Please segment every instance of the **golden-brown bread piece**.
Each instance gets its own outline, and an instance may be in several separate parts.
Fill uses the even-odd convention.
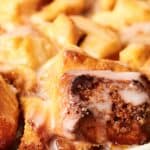
[[[96,13],[93,17],[94,20],[99,23],[108,26],[110,26],[118,30],[119,29],[124,28],[122,27],[127,26],[135,23],[144,22],[149,22],[150,20],[150,1],[144,0],[146,1],[134,0],[117,0],[115,7],[114,7],[113,11],[107,11]]]
[[[0,149],[4,149],[10,145],[15,139],[17,129],[18,125],[18,119],[19,113],[18,102],[16,98],[16,94],[12,86],[6,83],[2,77],[0,76],[0,110]]]
[[[127,27],[120,31],[120,35],[122,43],[125,45],[127,45],[133,43],[146,45],[150,45],[149,40],[150,42],[150,23],[148,22],[144,22],[146,23],[136,23],[128,27]]]
[[[36,132],[34,128],[34,124],[32,124],[31,120],[27,119],[29,118],[36,113],[36,112],[34,112],[35,108],[38,113],[38,111],[43,112],[44,107],[42,107],[42,100],[37,98],[33,98],[31,97],[29,98],[22,98],[21,100],[21,104],[23,111],[25,123],[23,137],[21,139],[21,144],[19,146],[19,150],[45,150],[45,148],[46,144],[42,143],[41,138],[41,136]],[[47,115],[46,113],[45,115]]]
[[[25,134],[22,136],[24,136],[21,140],[21,144],[19,146],[18,150],[46,150],[44,147],[43,143],[40,141],[39,135],[35,132],[33,130],[32,126],[31,126],[27,123],[26,122],[24,129]]]
[[[4,77],[7,82],[12,84],[16,89],[17,94],[21,94],[28,93],[33,90],[34,90],[37,84],[36,81],[36,76],[35,72],[31,69],[23,65],[20,65],[18,66],[6,63],[4,63],[0,62],[0,74]]]
[[[32,19],[37,20],[41,19],[44,20],[50,20],[50,21],[56,18],[60,13],[71,14],[79,14],[83,12],[84,10],[88,8],[87,3],[88,5],[88,2],[84,0],[77,0],[73,1],[67,0],[54,0],[53,2],[48,5],[47,5],[41,9],[42,10],[36,13],[32,16]]]
[[[9,84],[9,87],[11,91],[15,96],[16,93],[18,97],[23,94],[28,94],[35,89],[36,85],[36,79],[35,72],[29,68],[24,66],[19,65],[19,66],[2,63],[0,63],[0,73],[3,77],[11,86]],[[9,103],[7,100],[6,103],[7,104],[5,107],[0,102],[0,106],[3,107],[8,110],[2,113],[5,115],[7,115],[6,117],[5,119],[4,116],[1,120],[3,119],[4,121],[6,120],[3,125],[7,128],[7,124],[6,124],[8,121],[8,126],[9,124],[13,127],[9,127],[10,133],[8,134],[8,132],[4,132],[6,136],[9,135],[13,134],[11,138],[13,139],[11,140],[15,140],[15,135],[18,124],[18,115],[16,119],[14,115],[14,114],[11,113],[9,117],[7,114],[7,112],[8,111],[10,113],[12,108],[10,107],[14,107],[13,109],[16,109],[16,114],[18,114],[19,113],[18,102],[16,102],[17,104],[14,102],[16,100],[10,99]],[[7,94],[9,97],[9,94],[4,91],[2,91],[4,95],[7,98]],[[15,125],[14,126],[11,122],[9,123],[9,119],[13,121]],[[31,129],[28,126],[26,127],[29,132],[29,134]],[[2,97],[4,102],[5,102],[5,97],[4,98],[1,96]],[[11,106],[13,105],[10,103],[14,103],[12,104],[17,106]],[[35,137],[33,135],[33,133],[31,137]],[[23,107],[20,107],[20,111],[22,108]],[[2,125],[0,121],[0,126]],[[3,137],[5,140],[4,134]],[[5,143],[9,146],[8,144],[10,144]],[[6,108],[5,108],[6,106],[8,107]],[[14,118],[14,120],[11,119]],[[1,134],[3,133],[1,132],[0,132]],[[1,110],[0,112],[1,115]],[[1,145],[0,148],[1,150]],[[15,114],[15,110],[14,111]],[[1,138],[0,140],[1,142]],[[13,96],[12,97],[13,99]],[[3,108],[2,110],[3,111]]]
[[[60,49],[60,50],[64,47],[66,47],[70,45],[76,45],[79,40],[80,37],[82,33],[81,32],[79,29],[71,19],[70,17],[64,14],[59,14],[53,22],[43,21],[32,21],[32,25],[33,23],[35,27],[36,28],[43,33],[49,38],[55,42]]]
[[[39,70],[38,77],[39,78],[38,83],[38,87],[37,92],[33,95],[22,96],[21,100],[22,106],[24,110],[24,114],[26,126],[22,140],[20,148],[28,147],[33,146],[33,150],[37,146],[42,149],[43,146],[46,149],[44,146],[48,144],[49,139],[55,135],[60,135],[69,139],[76,139],[81,145],[81,150],[84,144],[82,142],[80,143],[80,134],[75,134],[79,136],[72,135],[76,132],[72,132],[63,128],[62,119],[64,119],[63,114],[63,108],[67,108],[66,105],[69,98],[62,95],[68,94],[69,90],[67,90],[70,86],[69,82],[73,76],[65,78],[65,76],[61,77],[64,73],[72,70],[80,70],[79,74],[87,70],[110,70],[118,72],[130,71],[130,69],[123,65],[115,61],[106,60],[102,60],[98,61],[94,59],[80,53],[73,51],[69,50],[67,51],[63,51],[61,52],[46,64]],[[125,133],[125,137],[121,136],[118,137],[112,136],[112,132],[116,132],[117,128],[116,130],[115,125],[112,130],[109,126],[109,136],[111,141],[120,143],[121,144],[125,144],[138,143],[145,142],[145,134],[140,131],[137,127],[133,126],[134,132],[131,133],[131,135]],[[88,116],[86,119],[81,121],[81,125],[80,130],[85,134],[81,137],[87,136],[89,138],[85,140],[92,142],[96,142],[90,140],[96,140],[98,134],[93,134],[92,129],[87,133],[87,128],[93,128],[99,123],[91,117],[92,122],[96,122],[98,123],[94,123],[95,126],[88,125]],[[67,140],[58,138],[58,149],[59,145],[69,148],[73,146],[74,148],[74,143],[70,142]],[[128,84],[128,81],[122,81],[122,84]],[[104,141],[100,137],[97,142]],[[87,146],[85,149],[91,150],[91,144],[88,149]],[[68,119],[64,123],[70,124]],[[72,122],[72,126],[76,122],[70,120]],[[49,143],[53,143],[56,139],[53,140]],[[117,73],[115,78],[119,77]],[[67,125],[63,126],[67,129]],[[71,111],[74,109],[68,109]],[[70,115],[66,115],[67,118]],[[62,140],[65,143],[61,143]],[[79,149],[78,145],[76,149]],[[103,133],[101,132],[95,132],[98,133]],[[137,116],[139,115],[137,112]],[[113,85],[116,86],[116,84]]]
[[[112,55],[118,55],[119,52],[121,48],[121,44],[119,35],[113,30],[109,28],[98,24],[85,17],[79,16],[72,16],[71,18],[78,28],[82,31],[85,36],[79,46],[90,56],[97,59],[105,58],[109,58]]]
[[[30,26],[19,26],[12,29],[12,30],[5,33],[0,36],[0,62],[3,62],[11,64],[19,65],[23,65],[36,69],[48,59],[56,54],[57,50],[52,42],[45,36],[35,29]]]
[[[130,44],[124,49],[120,52],[120,58],[119,58],[122,63],[126,64],[130,67],[135,70],[140,70],[141,68],[146,62],[150,57],[150,46],[147,46],[143,44],[139,43],[132,43]]]
[[[0,3],[2,3],[4,4],[0,6],[0,20],[1,24],[3,22],[14,21],[18,21],[20,17],[19,16],[19,10],[18,6],[19,4],[19,0],[10,1],[8,0],[3,1],[1,0]],[[9,12],[8,10],[9,7]]]
[[[22,20],[27,19],[27,17],[35,12],[39,9],[41,9],[42,6],[46,4],[48,0],[20,0],[22,1],[18,0],[14,0],[12,1],[8,0],[2,1],[4,0],[0,0],[0,3],[3,3],[3,5],[0,5],[0,24],[4,24],[8,22],[21,22]],[[50,3],[51,0],[49,0]]]
[[[21,97],[21,103],[24,111],[25,125],[24,135],[23,136],[20,148],[27,147],[31,145],[41,145],[41,141],[46,141],[55,133],[60,133],[59,120],[59,110],[57,106],[59,106],[58,102],[58,87],[60,79],[61,76],[67,71],[74,69],[82,69],[80,70],[89,69],[98,69],[103,70],[107,69],[117,71],[126,71],[130,70],[130,69],[123,65],[115,61],[103,60],[98,61],[92,58],[75,51],[68,50],[66,51],[62,51],[56,56],[52,59],[50,60],[39,70],[38,75],[38,86],[37,93],[33,94],[36,96],[30,96],[26,95]],[[33,135],[31,134],[35,135],[33,137],[27,135]],[[38,132],[38,137],[37,135]]]
[[[146,75],[149,79],[150,81],[150,58],[149,58],[140,69],[141,72]]]
[[[53,133],[59,134],[61,133],[62,135],[62,130],[59,125],[60,117],[59,109],[58,108],[60,103],[59,102],[58,98],[59,96],[58,89],[60,78],[66,71],[74,69],[82,69],[80,70],[89,69],[98,69],[103,70],[107,69],[111,70],[126,71],[130,69],[114,61],[104,60],[102,60],[98,61],[94,59],[80,53],[73,51],[62,51],[40,69],[38,74],[39,82],[37,96],[45,100],[41,102],[40,103],[40,100],[35,101],[37,106],[36,107],[32,107],[32,111],[34,115],[25,115],[25,120],[30,120],[34,125],[33,127],[36,131],[37,132],[41,131],[41,126],[43,131],[46,131],[46,133],[51,135]],[[24,99],[31,99],[30,102],[33,101],[34,104],[34,100],[30,97],[26,96],[22,97],[22,101],[27,101]],[[30,139],[26,139],[23,135],[23,141],[29,140]],[[31,113],[25,110],[24,113],[30,114]],[[39,120],[38,124],[35,123],[38,123],[34,120]],[[27,103],[28,105],[31,105],[31,103]],[[37,101],[39,101],[39,106],[37,102]],[[42,133],[45,135],[45,132]],[[39,118],[41,119],[37,119],[37,117]],[[44,108],[46,109],[41,109]]]
[[[113,9],[115,5],[117,0],[97,0],[101,2],[99,2],[100,4],[100,10],[104,11],[108,10],[112,10]]]

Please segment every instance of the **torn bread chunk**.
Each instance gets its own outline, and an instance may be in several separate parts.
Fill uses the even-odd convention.
[[[61,127],[65,134],[64,135],[70,138],[79,139],[93,142],[94,143],[104,143],[108,141],[119,144],[125,144],[129,145],[136,144],[142,144],[150,140],[149,126],[150,102],[150,98],[148,88],[148,83],[142,78],[140,73],[132,72],[123,72],[121,73],[109,71],[74,71],[64,74],[64,75],[60,84],[60,106],[65,109],[61,110],[61,119],[60,117],[62,127]]]
[[[16,132],[18,124],[19,109],[18,108],[18,102],[15,95],[15,92],[12,86],[6,83],[2,77],[0,75],[0,149],[5,149],[15,140]]]
[[[115,143],[117,146],[127,144],[127,145],[147,143],[149,140],[148,133],[149,107],[148,82],[143,78],[140,73],[134,72],[128,72],[131,70],[123,65],[115,61],[105,60],[100,60],[98,61],[90,57],[84,55],[80,53],[69,50],[60,53],[41,68],[38,73],[38,89],[36,95],[26,95],[21,98],[23,105],[26,124],[32,126],[32,132],[43,142],[48,141],[55,135],[62,137],[70,141],[76,141],[80,143],[82,141],[98,145],[104,145],[109,142]],[[25,148],[31,140],[28,140],[28,129],[24,131],[23,139],[24,143]],[[124,93],[128,93],[128,97],[125,97]],[[36,140],[31,142],[36,144]],[[141,98],[139,101],[139,94]],[[35,96],[37,98],[31,98]],[[94,81],[95,87],[93,84]]]
[[[93,69],[98,70],[102,70],[125,71],[130,71],[130,69],[116,61],[106,60],[97,60],[72,50],[68,50],[66,51],[62,51],[57,55],[46,63],[39,71],[37,76],[38,80],[37,90],[36,93],[28,93],[24,95],[21,96],[21,105],[24,113],[25,123],[25,127],[23,136],[21,142],[20,150],[24,148],[31,147],[29,146],[34,145],[36,148],[36,145],[41,145],[41,141],[43,144],[43,139],[46,146],[45,141],[49,141],[49,138],[53,137],[54,134],[60,136],[64,137],[66,135],[61,132],[62,131],[63,131],[61,127],[59,122],[61,117],[60,110],[58,107],[60,106],[59,96],[61,96],[59,93],[59,84],[61,76],[66,72],[73,69],[87,70],[91,70]],[[65,138],[69,141],[70,139]],[[76,140],[80,143],[81,141]],[[84,148],[86,150],[90,150],[85,148]],[[77,150],[79,150],[78,147]]]
[[[67,72],[61,77],[57,86],[57,96],[43,101],[40,106],[44,108],[41,114],[39,109],[35,109],[34,115],[28,117],[32,122],[34,124],[34,128],[37,132],[42,130],[51,136],[53,135],[57,135],[65,137],[71,140],[85,141],[97,144],[103,144],[109,142],[116,144],[125,145],[142,144],[147,143],[150,139],[149,125],[150,115],[150,103],[149,86],[149,82],[137,72],[121,72],[93,70],[77,70]]]

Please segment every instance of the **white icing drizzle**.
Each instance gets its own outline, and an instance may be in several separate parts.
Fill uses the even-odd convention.
[[[111,113],[112,105],[112,101],[110,100],[109,93],[109,89],[105,88],[103,92],[102,93],[98,92],[96,92],[94,93],[94,97],[91,97],[90,100],[91,103],[88,105],[88,109],[89,109],[97,116],[98,114],[96,113],[102,112],[107,113],[105,114],[110,113]],[[107,117],[106,116],[105,120],[109,119]],[[100,96],[101,100],[98,100]]]
[[[76,124],[79,120],[79,118],[71,118],[67,119],[63,121],[64,123],[63,128],[64,126],[64,130],[65,129],[68,131],[72,131],[75,127]]]
[[[52,140],[50,143],[48,150],[58,150],[57,141],[58,140]]]
[[[147,93],[146,92],[142,92],[132,89],[123,89],[125,90],[120,90],[119,93],[122,98],[126,103],[130,103],[135,106],[136,106],[140,105],[149,100],[149,97]]]
[[[150,143],[146,144],[139,146],[135,146],[130,148],[124,149],[127,150],[150,150]]]
[[[101,117],[99,116],[103,117],[101,119],[101,121],[105,121],[104,122],[109,120],[110,118],[109,112],[110,113],[111,113],[112,103],[111,101],[105,101],[105,102],[90,104],[88,107],[88,109],[92,111],[94,115],[94,116],[98,116]]]
[[[106,112],[110,110],[111,110],[111,102],[105,102],[107,101],[103,102],[92,104],[88,107],[91,108],[96,108],[99,112],[106,111]]]
[[[115,72],[108,70],[104,71],[98,70],[87,70],[89,71],[85,70],[79,70],[81,71],[77,70],[73,70],[75,71],[70,71],[69,74],[76,75],[90,75],[94,76],[93,75],[98,77],[105,78],[112,80],[137,80],[141,81],[141,74],[138,72]]]

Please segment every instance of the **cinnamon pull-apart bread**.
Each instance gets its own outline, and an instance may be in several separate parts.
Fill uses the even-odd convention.
[[[91,141],[95,143],[102,143],[110,140],[111,142],[119,144],[142,144],[150,140],[150,133],[148,130],[150,127],[149,125],[150,101],[148,82],[146,82],[141,78],[139,73],[131,72],[123,72],[121,73],[109,71],[71,71],[63,75],[62,80],[60,84],[60,105],[65,109],[61,112],[62,118],[62,128],[66,134],[72,138],[76,138]]]
[[[4,79],[0,76],[0,149],[3,150],[4,150],[10,146],[14,140],[16,135],[18,124],[18,119],[19,113],[18,102],[16,97],[16,93],[12,86],[10,84],[6,83]]]
[[[60,123],[59,123],[61,116],[61,115],[58,108],[60,105],[58,98],[60,96],[58,92],[59,92],[58,86],[59,86],[60,79],[65,72],[69,70],[76,69],[74,68],[83,70],[88,69],[95,69],[108,70],[106,69],[117,71],[129,71],[130,69],[123,65],[117,62],[108,60],[103,60],[99,61],[97,60],[77,52],[70,50],[66,51],[61,52],[51,60],[46,63],[39,71],[38,74],[38,88],[37,93],[29,95],[25,95],[21,97],[21,103],[24,111],[25,123],[25,128],[24,133],[21,144],[19,148],[22,149],[29,148],[30,150],[31,145],[36,147],[36,145],[41,145],[41,141],[45,143],[47,143],[48,142],[50,137],[54,134],[56,134],[64,136],[63,129],[60,128]],[[30,137],[31,134],[35,136],[35,138]]]
[[[150,150],[150,0],[0,0],[0,150],[100,150]]]
[[[38,74],[38,86],[37,93],[31,95],[23,96],[22,95],[21,102],[24,109],[25,123],[25,128],[24,133],[20,147],[20,150],[25,149],[43,149],[55,150],[53,148],[60,150],[61,148],[65,150],[79,149],[83,150],[102,149],[102,148],[115,150],[120,147],[120,145],[127,145],[135,145],[147,143],[150,139],[149,126],[150,101],[149,90],[149,83],[146,78],[137,72],[128,72],[131,70],[123,65],[115,61],[105,60],[99,60],[99,61],[79,53],[71,51],[62,52],[46,64],[41,69]],[[118,146],[110,146],[114,144]],[[29,135],[35,135],[30,137]]]

